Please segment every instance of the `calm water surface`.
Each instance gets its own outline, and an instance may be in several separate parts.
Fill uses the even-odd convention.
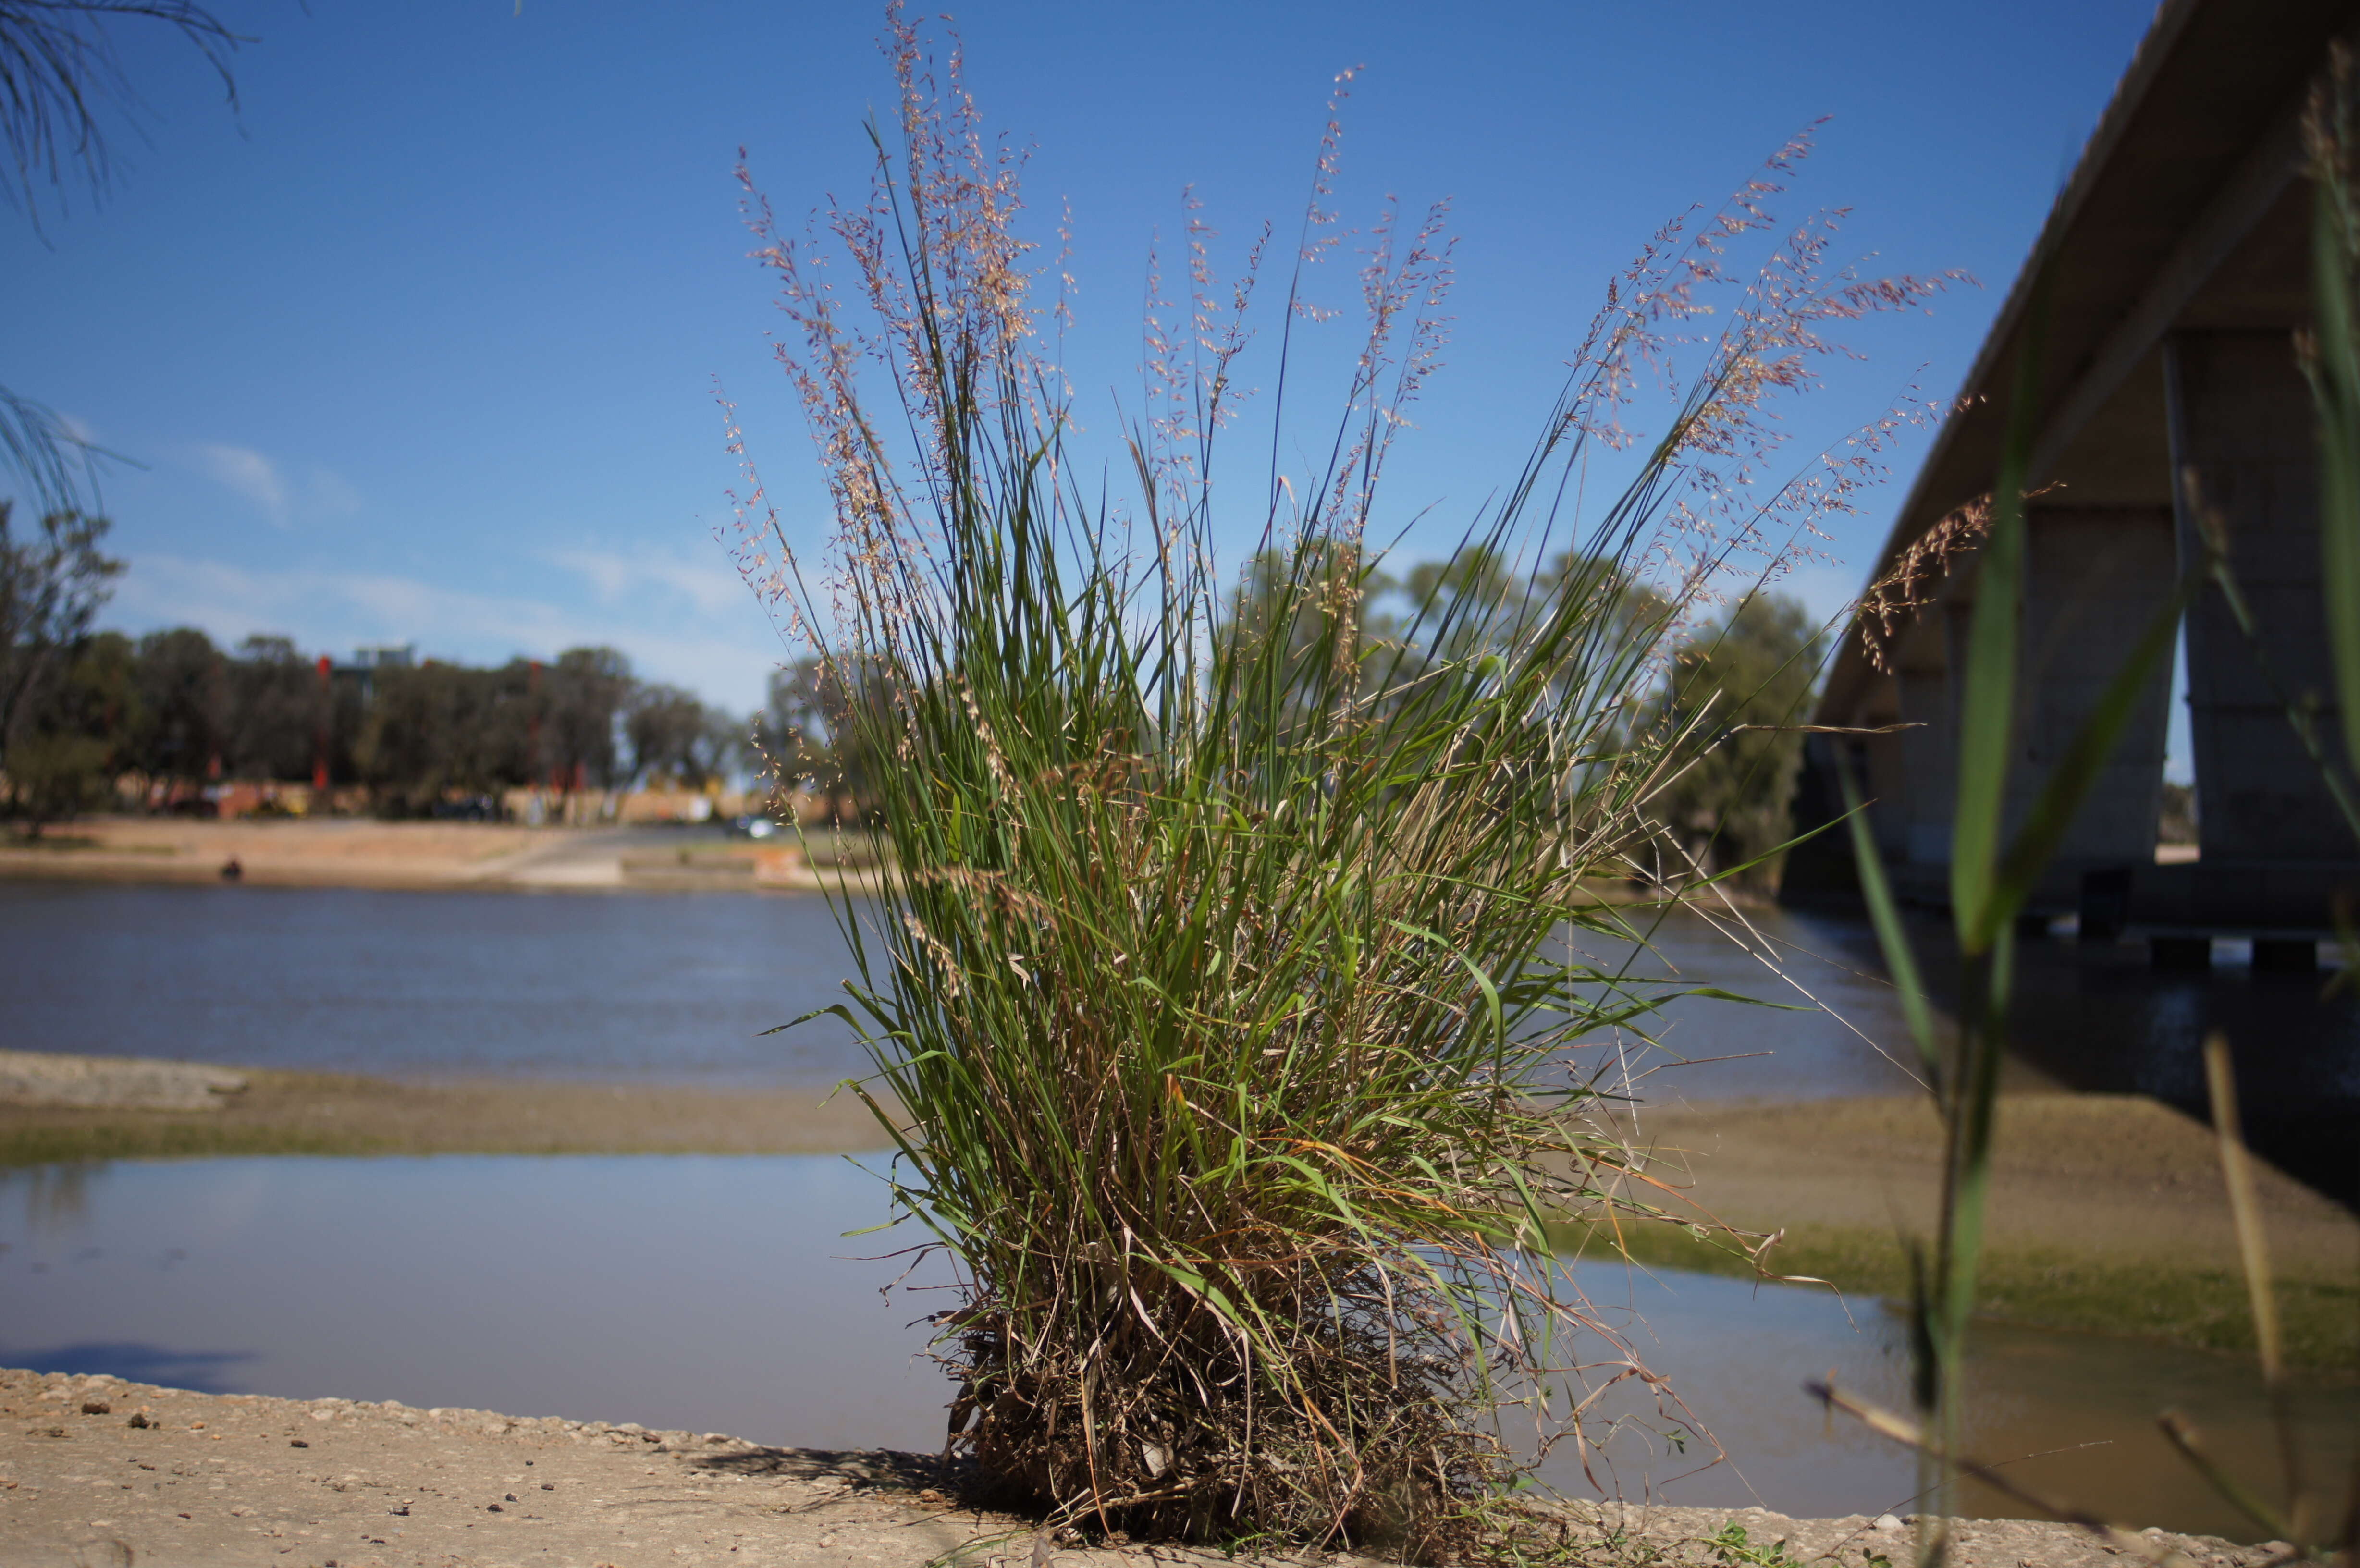
[[[232,1160],[0,1173],[0,1364],[95,1371],[220,1390],[386,1399],[713,1430],[805,1445],[939,1447],[945,1389],[911,1324],[944,1298],[878,1291],[902,1265],[860,1258],[899,1243],[840,1234],[883,1217],[880,1185],[836,1159]],[[760,1031],[841,996],[844,940],[817,898],[723,894],[555,895],[0,884],[0,1045],[427,1078],[485,1075],[718,1085],[830,1083],[863,1065],[847,1030],[830,1019],[767,1039]],[[1877,1305],[1704,1278],[1584,1272],[1583,1284],[1733,1455],[1704,1471],[1633,1419],[1606,1448],[1600,1477],[1627,1493],[1817,1515],[1907,1508],[1913,1466],[1882,1444],[1819,1415],[1798,1387],[1824,1372],[1886,1404],[1906,1403],[1902,1335]],[[1651,952],[1584,937],[1584,951],[1638,977],[1734,990],[1786,1007],[1689,999],[1668,1009],[1653,1049],[1629,1038],[1583,1047],[1582,1070],[1636,1073],[1649,1099],[1791,1098],[1912,1091],[1893,998],[1857,926],[1772,911],[1754,922],[1784,978],[1689,917],[1655,927]],[[2154,977],[2127,952],[2091,964],[2055,944],[2025,954],[2031,1053],[2066,1082],[2191,1100],[2202,1029],[2225,1022],[2239,1031],[2250,1116],[2318,1130],[2329,1166],[2352,1160],[2360,1072],[2354,998],[2321,1004],[2319,979],[2257,976],[2233,963],[2202,976]],[[2121,1518],[2236,1535],[2242,1527],[2179,1472],[2152,1432],[2157,1410],[2176,1403],[2232,1455],[2267,1453],[2251,1373],[2237,1361],[2104,1338],[1990,1328],[1977,1348],[1977,1446],[2027,1477]],[[2307,1388],[2317,1441],[2348,1455],[2360,1392],[2338,1381]],[[1554,1478],[1583,1489],[1568,1455]]]
[[[192,1059],[242,1065],[420,1077],[491,1075],[727,1084],[833,1083],[862,1064],[847,1031],[832,1017],[767,1039],[760,1032],[840,996],[848,951],[821,898],[747,894],[546,894],[0,883],[0,1042],[21,1049]]]
[[[222,1391],[360,1398],[718,1431],[784,1444],[939,1448],[947,1388],[912,1322],[945,1304],[939,1269],[883,1297],[905,1262],[877,1257],[916,1237],[839,1234],[884,1218],[880,1184],[844,1160],[822,1157],[444,1158],[382,1160],[245,1159],[13,1172],[0,1177],[0,1364],[118,1375]],[[1732,1459],[1707,1470],[1635,1423],[1607,1442],[1600,1480],[1631,1494],[1732,1508],[1757,1502],[1800,1516],[1907,1509],[1915,1472],[1904,1456],[1847,1424],[1827,1422],[1798,1385],[1832,1369],[1842,1385],[1892,1405],[1906,1402],[1900,1325],[1870,1304],[1710,1278],[1585,1268],[1580,1281],[1596,1305],[1682,1393]],[[1991,1330],[1976,1348],[1974,1446],[2026,1477],[2119,1518],[2239,1534],[2239,1522],[2182,1481],[2151,1424],[2167,1403],[2191,1412],[2219,1451],[2240,1458],[2267,1453],[2252,1375],[2233,1360],[2088,1336]],[[2355,1391],[2348,1381],[2306,1390],[2314,1455],[2348,1474]],[[1551,1478],[1587,1494],[1569,1451],[1561,1450]]]
[[[834,918],[819,897],[720,893],[602,895],[0,883],[0,1043],[17,1048],[418,1077],[489,1075],[781,1085],[834,1082],[863,1064],[847,1029],[832,1018],[765,1038],[760,1031],[836,1000],[850,958]],[[1859,1034],[1819,1013],[1690,1000],[1668,1009],[1661,1051],[1642,1056],[1634,1040],[1590,1048],[1585,1062],[1626,1060],[1652,1094],[1714,1098],[1814,1096],[1909,1090],[1912,1081],[1877,1050],[1902,1039],[1887,985],[1843,948],[1844,927],[1771,913],[1764,929],[1795,983],[1789,985],[1694,920],[1677,919],[1652,931],[1655,951],[1633,960],[1626,943],[1584,941],[1592,958],[1639,978],[1717,986],[1801,1006],[1800,984],[1857,1026]]]

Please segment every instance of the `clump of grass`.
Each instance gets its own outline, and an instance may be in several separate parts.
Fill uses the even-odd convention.
[[[759,486],[745,508],[747,565],[849,691],[844,721],[881,767],[867,811],[890,843],[878,898],[838,902],[859,970],[843,1015],[870,1041],[878,1075],[860,1087],[895,1142],[894,1197],[960,1266],[959,1305],[936,1316],[938,1353],[956,1385],[947,1441],[1064,1521],[1200,1539],[1286,1536],[1445,1557],[1478,1539],[1485,1510],[1576,1417],[1568,1383],[1638,1374],[1633,1353],[1591,1318],[1541,1246],[1547,1216],[1610,1203],[1635,1214],[1620,1151],[1572,1115],[1597,1091],[1567,1048],[1659,1006],[1552,941],[1568,929],[1631,935],[1588,884],[1627,876],[1647,836],[1644,802],[1696,753],[1698,727],[1645,720],[1667,646],[1723,575],[1777,559],[1783,537],[1873,477],[1877,438],[1780,487],[1751,483],[1775,444],[1765,409],[1808,383],[1828,324],[1922,299],[1930,284],[1822,276],[1826,228],[1806,226],[1744,293],[1658,441],[1628,452],[1629,486],[1590,517],[1572,504],[1582,461],[1621,444],[1615,409],[1677,343],[1730,240],[1764,225],[1768,175],[1690,233],[1667,228],[1613,291],[1528,460],[1461,546],[1520,566],[1516,593],[1434,593],[1403,629],[1374,637],[1364,614],[1385,458],[1441,347],[1449,255],[1440,210],[1364,235],[1366,331],[1315,468],[1243,480],[1260,537],[1242,588],[1216,572],[1216,434],[1235,411],[1267,229],[1233,282],[1215,281],[1209,232],[1191,223],[1185,320],[1149,322],[1147,411],[1122,431],[1128,510],[1087,467],[1033,308],[1013,159],[988,142],[960,84],[895,11],[888,40],[901,94],[865,205],[830,209],[819,235],[789,238],[757,197],[748,212],[795,328],[781,352],[820,446],[837,524],[825,575],[808,583]],[[1283,310],[1288,344],[1316,313],[1306,282],[1331,244],[1332,122]],[[894,403],[866,401],[861,366],[890,372]],[[841,296],[822,267],[824,235],[850,264]]]

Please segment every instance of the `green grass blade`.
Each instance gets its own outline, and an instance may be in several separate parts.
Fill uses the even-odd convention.
[[[2306,365],[2319,416],[2319,508],[2323,596],[2334,679],[2349,765],[2360,776],[2360,317],[2355,317],[2349,236],[2344,232],[2343,205],[2332,178],[2322,178],[2315,185],[2312,250],[2314,334]]]
[[[2185,579],[2158,610],[2050,771],[2003,863],[1984,915],[1987,925],[1975,933],[1977,949],[1989,950],[1999,927],[2013,919],[2033,890],[2101,773],[2109,763],[2157,672],[2170,660],[2184,608],[2199,578]]]
[[[1848,760],[1837,756],[1837,773],[1846,809],[1846,822],[1860,884],[1878,942],[1922,1062],[1939,1084],[1940,1055],[1932,1013],[1920,976],[1913,947],[1903,923]]]
[[[1985,951],[1996,923],[1994,908],[2008,777],[2012,770],[2027,521],[2024,497],[2038,414],[2048,281],[2046,268],[2033,291],[2026,337],[2016,368],[2005,441],[1993,494],[1991,527],[1979,558],[1959,729],[1959,771],[1950,869],[1951,898],[1961,941],[1969,952]]]

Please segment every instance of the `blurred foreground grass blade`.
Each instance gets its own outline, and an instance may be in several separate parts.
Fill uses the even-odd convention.
[[[2338,50],[2328,83],[2315,97],[2307,130],[2313,167],[2313,218],[2311,240],[2313,332],[2300,342],[2301,359],[2319,416],[2319,517],[2324,607],[2347,761],[2356,777],[2360,772],[2360,307],[2355,307],[2355,272],[2360,268],[2360,214],[2355,214],[2350,169],[2353,126],[2348,92],[2349,60]]]
[[[1837,768],[1855,863],[1873,926],[1920,1057],[1939,1094],[1942,1066],[1939,1040],[1911,942],[1900,917],[1849,761],[1837,753]]]
[[[1959,771],[1952,840],[1950,882],[1954,917],[1962,948],[1971,954],[1985,953],[2006,917],[1994,907],[2007,783],[2013,759],[2017,659],[2027,527],[2024,496],[2035,430],[2049,285],[2046,267],[2032,293],[2026,342],[2018,352],[2003,452],[1993,495],[1991,528],[1979,554],[1959,725]]]
[[[1975,1299],[1987,1198],[2014,910],[2001,879],[2001,837],[2012,765],[2027,521],[2025,496],[2035,435],[2053,264],[2044,259],[2030,295],[1994,492],[1992,528],[1981,552],[1967,649],[1950,874],[1953,925],[1961,957],[1959,1025],[1939,1080],[1938,1103],[1944,1120],[1944,1161],[1930,1280],[1916,1304],[1920,1320],[1914,1338],[1923,1358],[1915,1380],[1935,1439],[1919,1452],[1920,1475],[1936,1506],[1920,1518],[1920,1562],[1938,1565],[1946,1560],[1961,1435],[1965,1338]]]
[[[2229,1041],[2225,1033],[2216,1029],[2207,1034],[2202,1047],[2208,1091],[2224,1182],[2239,1247],[2241,1269],[2246,1284],[2262,1375],[2278,1444],[2290,1539],[2299,1545],[2311,1543],[2300,1448],[2289,1399],[2279,1313],[2259,1201],[2254,1183],[2250,1155],[2244,1140]]]
[[[2005,920],[2027,902],[2100,775],[2108,765],[2153,677],[2172,657],[2183,612],[2199,579],[2192,574],[2183,580],[2155,615],[2048,776],[2019,832],[2010,844],[1996,878],[1991,908]]]
[[[2285,1518],[2227,1470],[2206,1451],[2198,1430],[2176,1410],[2167,1410],[2158,1418],[2158,1427],[2169,1443],[2220,1497],[2274,1539],[2294,1540],[2295,1532]]]

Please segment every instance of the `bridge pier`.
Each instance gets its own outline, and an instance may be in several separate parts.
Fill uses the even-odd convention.
[[[2181,561],[2198,566],[2209,539],[2224,548],[2258,634],[2249,642],[2223,593],[2208,585],[2191,606],[2185,629],[2201,855],[2207,864],[2348,861],[2360,848],[2285,715],[2286,700],[2315,705],[2322,749],[2340,758],[2342,739],[2333,691],[2321,686],[2330,664],[2322,594],[2315,457],[2316,417],[2287,331],[2182,331],[2167,339],[2166,363],[2177,531]]]
[[[2012,833],[2024,820],[2073,740],[2098,707],[2125,655],[2169,601],[2178,571],[2172,515],[2160,507],[2037,506],[2028,512],[2024,615],[2019,653],[2018,758],[2010,779],[2007,828]],[[2153,861],[2168,727],[2170,670],[2168,665],[2150,672],[2123,737],[2058,849],[2054,883],[2067,900],[2084,868]]]

